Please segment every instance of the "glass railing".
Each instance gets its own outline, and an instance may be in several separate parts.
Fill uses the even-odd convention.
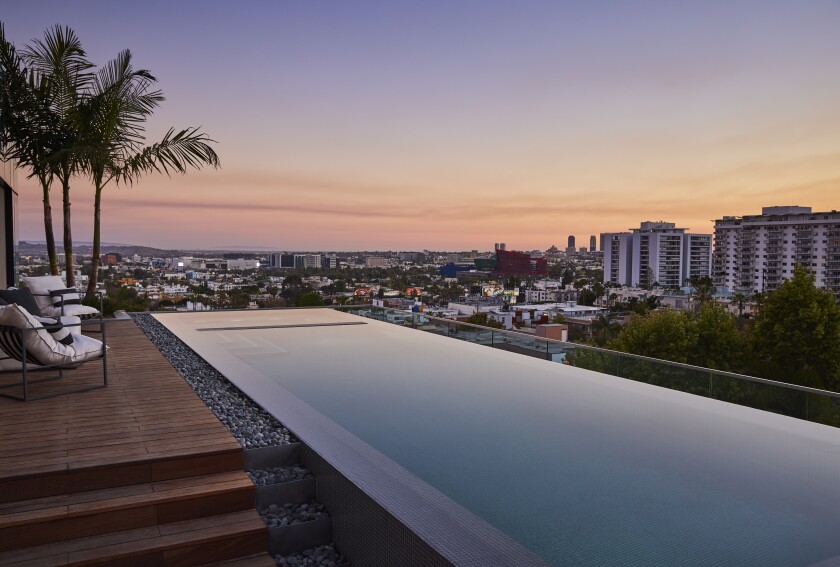
[[[604,349],[587,345],[557,341],[519,332],[497,329],[395,309],[365,305],[336,307],[342,311],[461,340],[658,386],[836,427],[840,427],[840,393],[729,372],[715,370]]]

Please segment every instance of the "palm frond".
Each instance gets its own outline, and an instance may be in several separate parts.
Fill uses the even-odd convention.
[[[93,76],[91,70],[94,66],[86,59],[86,54],[76,33],[70,28],[57,25],[46,31],[43,40],[34,40],[22,50],[22,56],[30,71],[33,84],[49,98],[56,111],[62,116],[66,116],[69,111],[77,102],[81,92],[88,86]]]
[[[210,144],[216,142],[206,134],[201,132],[199,127],[185,128],[177,132],[171,127],[160,141],[145,148],[141,151],[125,160],[115,173],[118,180],[131,184],[142,173],[154,171],[170,175],[174,173],[184,173],[190,168],[198,169],[205,165],[210,165],[215,168],[220,167],[220,159]]]
[[[76,121],[85,132],[85,137],[95,140],[94,144],[102,150],[103,158],[112,155],[117,148],[130,152],[139,151],[144,140],[145,124],[147,119],[164,98],[160,90],[151,90],[157,79],[146,70],[134,70],[132,63],[132,56],[130,50],[125,50],[101,68],[92,81],[90,92],[85,101],[78,107],[79,113]]]

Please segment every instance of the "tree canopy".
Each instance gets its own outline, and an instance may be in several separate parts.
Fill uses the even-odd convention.
[[[792,278],[784,283],[776,290],[766,296],[757,313],[752,338],[752,343],[758,369],[763,375],[788,382],[823,388],[837,388],[840,368],[840,310],[833,292],[815,287],[815,276],[802,267],[795,267]]]

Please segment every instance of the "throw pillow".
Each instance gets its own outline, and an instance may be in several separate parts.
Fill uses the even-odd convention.
[[[46,317],[40,317],[36,316],[35,319],[41,323],[46,330],[50,333],[54,340],[65,345],[70,345],[74,343],[74,338],[69,329],[60,322],[55,319]]]
[[[49,293],[53,306],[57,308],[68,305],[81,304],[81,299],[79,294],[75,288],[65,288],[67,289],[50,290]]]
[[[11,289],[0,290],[0,298],[8,304],[16,304],[18,305],[34,316],[41,316],[42,314],[40,308],[30,290],[25,288],[23,289]]]
[[[49,276],[21,276],[20,281],[22,286],[30,289],[35,297],[35,299],[42,313],[49,315],[48,308],[52,307],[53,301],[49,294],[51,290],[63,289],[68,287],[64,280],[59,276],[47,275]]]

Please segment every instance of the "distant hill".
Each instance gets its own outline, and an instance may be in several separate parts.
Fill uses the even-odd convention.
[[[204,256],[232,256],[234,249],[236,254],[251,255],[265,253],[264,249],[254,249],[250,250],[238,247],[224,248],[212,250],[191,249],[161,249],[147,246],[118,243],[102,243],[101,248],[102,253],[117,253],[127,257],[135,254],[145,257],[172,257],[197,255]],[[37,241],[19,241],[19,253],[24,256],[43,256],[47,255],[46,243]],[[73,247],[74,253],[78,255],[90,255],[92,251],[92,242],[76,242]],[[62,242],[57,242],[58,253],[64,252]]]

